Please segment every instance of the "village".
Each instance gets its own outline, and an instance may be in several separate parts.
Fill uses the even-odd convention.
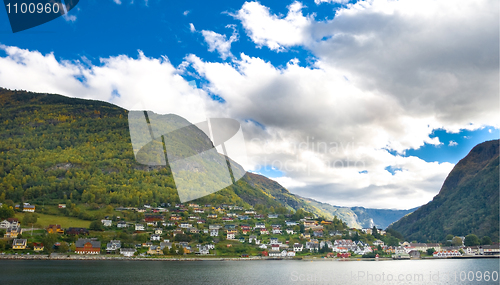
[[[348,228],[345,223],[336,218],[332,221],[310,216],[306,212],[286,213],[260,213],[252,208],[224,204],[219,206],[191,204],[165,204],[161,207],[144,206],[140,208],[118,207],[114,209],[115,213],[137,213],[141,219],[127,220],[116,214],[94,222],[88,228],[76,227],[63,228],[56,224],[35,230],[23,227],[17,218],[10,218],[0,221],[0,233],[3,233],[3,244],[0,248],[0,256],[21,255],[44,255],[48,254],[71,255],[95,255],[118,256],[129,258],[156,258],[170,256],[197,257],[257,257],[273,259],[299,259],[307,257],[336,258],[342,259],[357,258],[389,258],[396,259],[469,257],[482,256],[498,256],[500,252],[498,244],[479,245],[465,245],[465,237],[454,237],[454,245],[435,243],[419,243],[400,240],[384,230],[375,227],[363,229]],[[25,203],[22,208],[23,212],[36,213],[36,206]],[[63,209],[67,206],[59,203],[58,208]]]

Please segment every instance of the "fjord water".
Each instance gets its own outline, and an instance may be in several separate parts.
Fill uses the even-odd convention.
[[[51,260],[47,261],[27,260],[0,260],[0,284],[132,284],[498,284],[499,259],[453,259],[449,260],[354,261],[322,260],[310,261],[288,260],[225,261],[79,261]]]

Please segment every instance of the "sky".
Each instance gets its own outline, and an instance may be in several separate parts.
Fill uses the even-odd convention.
[[[362,1],[330,0],[298,1],[233,1],[83,0],[66,15],[45,24],[17,33],[12,33],[6,10],[0,9],[0,87],[54,93],[68,96],[106,101],[130,110],[149,110],[162,114],[175,113],[195,123],[218,117],[234,118],[241,123],[248,159],[243,165],[246,170],[265,175],[279,182],[293,193],[335,205],[377,208],[408,209],[427,203],[438,193],[448,173],[478,143],[499,138],[499,1],[370,0]]]

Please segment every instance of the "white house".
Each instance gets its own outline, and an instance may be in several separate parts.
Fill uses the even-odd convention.
[[[101,221],[103,225],[103,226],[108,227],[112,226],[112,220],[106,219],[102,219]]]
[[[288,251],[287,253],[287,257],[294,257],[295,255],[295,251]]]
[[[145,229],[144,225],[142,224],[135,224],[135,230],[138,231],[144,231]]]
[[[150,240],[153,241],[159,241],[161,240],[161,236],[157,234],[153,234],[152,236],[151,234]]]
[[[136,249],[134,248],[120,248],[120,254],[126,257],[130,257],[134,256],[134,254],[136,251]]]
[[[293,246],[293,250],[296,252],[302,252],[303,248],[303,245],[299,243],[295,243]]]
[[[293,229],[286,229],[286,233],[289,234],[294,234],[295,232],[294,233]]]

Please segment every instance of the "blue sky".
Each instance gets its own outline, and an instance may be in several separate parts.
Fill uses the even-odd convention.
[[[139,105],[159,113],[175,113],[195,122],[211,116],[233,117],[241,122],[246,141],[249,160],[244,168],[275,179],[295,193],[334,204],[349,206],[389,207],[412,208],[432,199],[452,167],[478,143],[499,138],[498,61],[498,3],[465,0],[447,3],[428,0],[417,1],[403,0],[354,1],[334,0],[299,1],[229,1],[89,0],[80,2],[68,15],[31,29],[13,34],[5,10],[0,9],[0,86],[108,101],[131,110]],[[329,145],[328,153],[310,143],[310,139]],[[307,148],[300,148],[307,140]]]

